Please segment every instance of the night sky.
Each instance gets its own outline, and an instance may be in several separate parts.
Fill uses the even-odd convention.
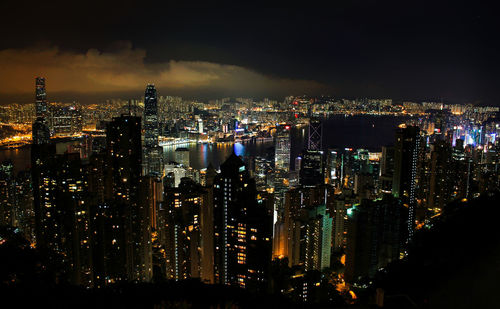
[[[474,1],[342,1],[337,5],[325,7],[293,7],[223,6],[183,6],[156,1],[144,1],[131,4],[120,2],[106,4],[89,1],[39,1],[25,5],[19,1],[1,1],[0,9],[0,103],[32,102],[35,75],[46,76],[49,100],[78,100],[82,102],[94,102],[111,97],[140,97],[147,83],[156,83],[161,95],[178,95],[202,99],[226,96],[244,96],[281,98],[287,95],[332,95],[336,97],[371,97],[416,100],[443,100],[453,103],[471,102],[486,105],[500,105],[499,36],[500,23],[493,8]]]

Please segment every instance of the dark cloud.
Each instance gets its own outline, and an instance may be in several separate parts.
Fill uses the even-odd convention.
[[[75,98],[89,96],[136,92],[136,97],[144,90],[146,83],[154,83],[163,94],[182,93],[200,94],[214,93],[232,95],[246,94],[273,95],[283,96],[288,93],[318,92],[327,90],[325,86],[315,81],[289,79],[270,77],[244,67],[200,61],[176,61],[145,63],[146,50],[133,49],[130,44],[122,42],[114,46],[113,52],[102,52],[96,49],[91,49],[84,53],[62,51],[55,47],[47,49],[8,49],[0,51],[0,65],[3,73],[0,77],[0,94],[13,96],[14,94],[33,93],[34,76],[44,76],[47,80],[48,94],[73,93]]]
[[[48,46],[58,46],[62,53],[83,54],[94,48],[106,54],[120,53],[125,48],[112,42],[131,42],[133,49],[146,51],[142,60],[145,66],[161,67],[169,63],[209,63],[240,67],[274,80],[284,79],[314,81],[327,87],[322,89],[333,95],[353,97],[387,97],[411,99],[442,98],[450,101],[459,102],[480,100],[489,104],[498,104],[500,97],[495,89],[499,83],[499,41],[495,39],[500,25],[492,7],[479,1],[374,1],[336,1],[333,5],[319,7],[312,4],[293,7],[246,5],[215,6],[208,3],[198,6],[176,2],[95,2],[39,1],[23,6],[9,0],[0,2],[0,49],[31,50],[35,47],[45,51]],[[207,86],[203,92],[186,93],[194,95],[210,93],[217,95],[226,93],[227,87],[220,90]],[[270,87],[261,86],[245,94],[259,95]],[[312,94],[319,90],[315,87],[299,90]],[[288,87],[270,90],[274,93],[285,93]],[[249,91],[237,87],[232,90]]]

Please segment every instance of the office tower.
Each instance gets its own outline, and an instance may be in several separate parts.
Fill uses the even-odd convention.
[[[144,108],[144,116],[145,146],[148,147],[154,147],[158,146],[159,127],[158,120],[157,92],[154,85],[148,84],[145,91]]]
[[[405,229],[406,208],[400,204],[398,200],[387,195],[384,199],[373,201],[365,200],[360,204],[348,209],[348,225],[346,255],[346,264],[345,277],[347,282],[354,282],[361,277],[366,277],[373,278],[377,271],[392,261],[399,259],[401,247],[401,243],[406,239]]]
[[[45,79],[41,77],[37,77],[36,80],[35,102],[36,116],[37,117],[32,126],[32,138],[33,144],[41,145],[42,144],[48,144],[50,141],[50,127],[48,121],[48,107],[46,97],[45,83]]]
[[[151,229],[148,205],[141,194],[144,190],[141,177],[142,148],[141,143],[141,117],[123,116],[113,118],[106,128],[107,147],[105,160],[106,168],[104,175],[105,181],[105,197],[107,205],[103,214],[105,222],[102,238],[105,262],[103,271],[108,283],[123,281],[149,281],[152,273],[151,264]]]
[[[207,191],[200,185],[189,178],[183,177],[178,188],[165,188],[164,192],[165,206],[163,214],[165,216],[166,230],[166,237],[165,248],[167,256],[167,278],[171,279],[180,280],[192,278],[201,278],[204,264],[203,259],[208,257],[204,257],[203,243],[208,241],[205,237],[212,239],[211,235],[203,234],[202,217],[205,211],[204,208],[209,207]]]
[[[254,180],[250,178],[246,167],[241,159],[233,152],[220,168],[222,172],[215,177],[214,186],[214,241],[215,245],[214,272],[216,283],[231,285],[236,285],[243,288],[262,285],[267,279],[269,264],[271,260],[272,216],[265,207],[265,203],[258,203],[256,189]]]
[[[148,84],[145,92],[144,107],[144,116],[143,114],[144,126],[144,175],[157,176],[163,176],[163,148],[158,146],[159,140],[158,140],[160,131],[158,119],[158,112],[157,93],[154,85]]]
[[[257,189],[261,191],[265,190],[270,187],[274,185],[274,178],[273,162],[263,157],[257,156],[251,161],[254,161],[255,177],[254,177]]]
[[[291,128],[289,125],[277,126],[277,132],[275,146],[275,170],[279,170],[285,172],[283,173],[288,173],[290,169],[290,153],[291,149],[290,132]]]
[[[418,180],[418,167],[421,148],[420,128],[416,126],[410,126],[399,130],[396,134],[396,140],[394,148],[394,169],[392,195],[397,198],[401,198],[404,203],[408,205],[408,240],[412,238],[414,231],[415,219],[415,215],[417,203],[416,199]]]
[[[324,171],[323,164],[323,152],[314,150],[305,150],[302,156],[300,172],[299,171],[300,179],[300,184],[304,186],[315,186],[320,185],[325,183]]]
[[[282,255],[283,249],[281,245],[283,241],[279,239],[285,236],[283,231],[284,227],[284,208],[285,192],[287,191],[290,184],[290,155],[291,147],[290,132],[291,128],[290,125],[279,125],[277,128],[277,132],[275,140],[275,152],[274,173],[269,173],[274,175],[273,188],[274,186],[274,201],[273,222],[275,225],[273,235],[273,253],[276,257]]]
[[[48,144],[50,141],[50,131],[49,126],[45,118],[39,117],[37,117],[32,126],[32,136],[33,144]]]
[[[308,146],[308,150],[317,151],[321,151],[322,149],[322,123],[320,119],[316,118],[311,118],[309,122],[309,127]]]
[[[48,108],[46,92],[45,83],[45,78],[41,77],[36,77],[36,90],[35,94],[36,98],[35,108],[36,112],[36,117],[48,118]]]
[[[83,128],[82,121],[82,115],[80,109],[73,105],[68,106],[54,105],[51,109],[51,127],[53,128],[53,132],[55,136],[69,136],[81,133]]]

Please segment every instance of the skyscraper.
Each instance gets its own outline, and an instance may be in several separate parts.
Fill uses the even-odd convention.
[[[380,166],[379,189],[382,193],[386,193],[388,194],[392,193],[392,186],[394,170],[394,147],[390,146],[382,146],[382,154]]]
[[[347,211],[348,217],[348,226],[346,256],[346,264],[345,277],[347,282],[354,282],[360,277],[373,277],[380,267],[384,267],[392,261],[399,259],[401,247],[400,245],[406,236],[405,229],[405,216],[406,208],[400,204],[399,200],[393,198],[389,195],[383,199],[374,201],[364,200],[360,205],[356,205]]]
[[[291,127],[288,124],[283,126],[278,126],[277,131],[275,147],[275,169],[285,171],[283,172],[288,173],[290,169],[290,153],[291,149],[290,132]]]
[[[37,247],[53,252],[57,258],[61,260],[70,282],[74,284],[80,284],[88,287],[93,285],[92,260],[90,241],[89,212],[85,199],[86,183],[79,154],[75,153],[67,153],[63,155],[56,155],[54,144],[32,144],[32,174],[35,218],[36,240]]]
[[[446,140],[437,140],[431,147],[431,170],[428,203],[428,208],[436,208],[442,210],[447,203],[454,197],[453,192],[453,185],[455,178],[453,174],[454,171],[452,163],[452,151],[451,146]]]
[[[145,146],[148,147],[154,147],[158,146],[159,127],[158,120],[157,92],[154,85],[148,84],[145,91],[144,106],[144,116]]]
[[[322,151],[314,150],[305,150],[302,156],[300,173],[300,184],[304,186],[316,186],[322,184],[324,184],[324,180],[323,153]]]
[[[50,130],[47,122],[45,118],[43,117],[37,117],[32,126],[32,138],[33,144],[38,145],[46,144],[50,143]]]
[[[323,161],[322,140],[322,124],[320,120],[316,118],[311,118],[309,124],[309,128],[308,145],[307,149],[303,151],[302,155],[300,171],[299,172],[300,184],[304,186],[314,186],[326,183],[325,182]]]
[[[36,117],[37,117],[32,126],[32,136],[33,144],[39,145],[44,144],[48,144],[50,141],[50,129],[48,121],[48,109],[46,97],[45,80],[43,77],[36,77],[35,101]]]
[[[104,276],[109,278],[109,283],[120,281],[149,281],[152,275],[151,248],[151,236],[150,211],[147,207],[148,203],[141,196],[142,187],[141,170],[142,155],[141,136],[141,118],[133,116],[114,117],[112,122],[107,125],[106,133],[107,147],[106,151],[105,194],[108,206],[103,213],[105,217],[105,230],[103,234],[104,256],[105,260],[104,267]]]
[[[180,280],[192,278],[202,278],[202,274],[207,272],[203,268],[208,264],[203,262],[205,258],[212,261],[213,257],[204,256],[210,253],[203,250],[203,243],[213,239],[212,235],[203,232],[205,229],[202,218],[206,207],[210,206],[208,199],[208,192],[200,185],[189,178],[183,177],[178,188],[165,188],[165,209],[163,213],[166,225],[166,240],[165,245],[167,257],[167,278],[171,279]],[[209,263],[209,267],[213,267],[213,263]]]
[[[14,178],[13,165],[11,161],[5,161],[0,164],[0,225],[4,225],[17,226],[17,217],[15,205],[15,198],[16,182]]]
[[[145,133],[144,138],[144,159],[145,175],[158,176],[162,176],[163,172],[163,148],[158,146],[159,129],[158,114],[157,93],[154,85],[148,84],[146,88],[144,102],[144,129]]]
[[[215,281],[222,284],[235,285],[243,288],[250,286],[262,286],[262,282],[266,280],[269,264],[271,260],[272,217],[264,203],[258,203],[255,182],[251,179],[244,163],[237,155],[233,153],[221,166],[221,173],[217,175],[214,184],[214,227],[215,257],[214,261],[215,269]]]
[[[408,238],[411,239],[414,232],[416,204],[417,205],[416,199],[418,180],[418,167],[421,143],[420,130],[418,126],[410,126],[399,130],[396,134],[396,140],[394,148],[394,169],[392,193],[396,198],[401,198],[404,203],[408,205]]]
[[[325,204],[314,207],[310,207],[304,215],[303,221],[302,236],[304,243],[301,254],[304,258],[304,267],[306,271],[311,270],[322,270],[330,266],[332,235],[332,219],[328,213]]]
[[[321,120],[317,118],[311,118],[309,122],[309,127],[308,146],[308,150],[317,151],[321,151],[322,149],[322,129],[323,129]]]
[[[45,78],[41,77],[36,77],[36,102],[35,106],[36,114],[37,117],[42,117],[47,118],[48,116],[48,109],[46,93],[45,84]]]

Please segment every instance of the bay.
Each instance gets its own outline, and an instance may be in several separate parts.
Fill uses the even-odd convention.
[[[406,117],[363,115],[348,116],[336,115],[323,120],[323,149],[364,148],[373,151],[380,151],[382,146],[394,143],[394,134],[398,125],[406,121]],[[249,142],[233,144],[192,144],[169,146],[164,147],[164,156],[167,162],[175,160],[175,149],[181,147],[188,148],[190,152],[190,165],[196,169],[206,168],[211,162],[216,169],[234,150],[237,155],[245,156],[260,156],[272,158],[274,148],[273,142]],[[13,161],[15,173],[30,167],[30,147],[26,146],[21,148],[0,150],[0,161],[9,160]],[[294,160],[307,145],[308,131],[307,127],[292,128],[291,135],[291,161],[293,166]],[[62,153],[73,145],[78,144],[78,141],[57,143],[57,153]]]

